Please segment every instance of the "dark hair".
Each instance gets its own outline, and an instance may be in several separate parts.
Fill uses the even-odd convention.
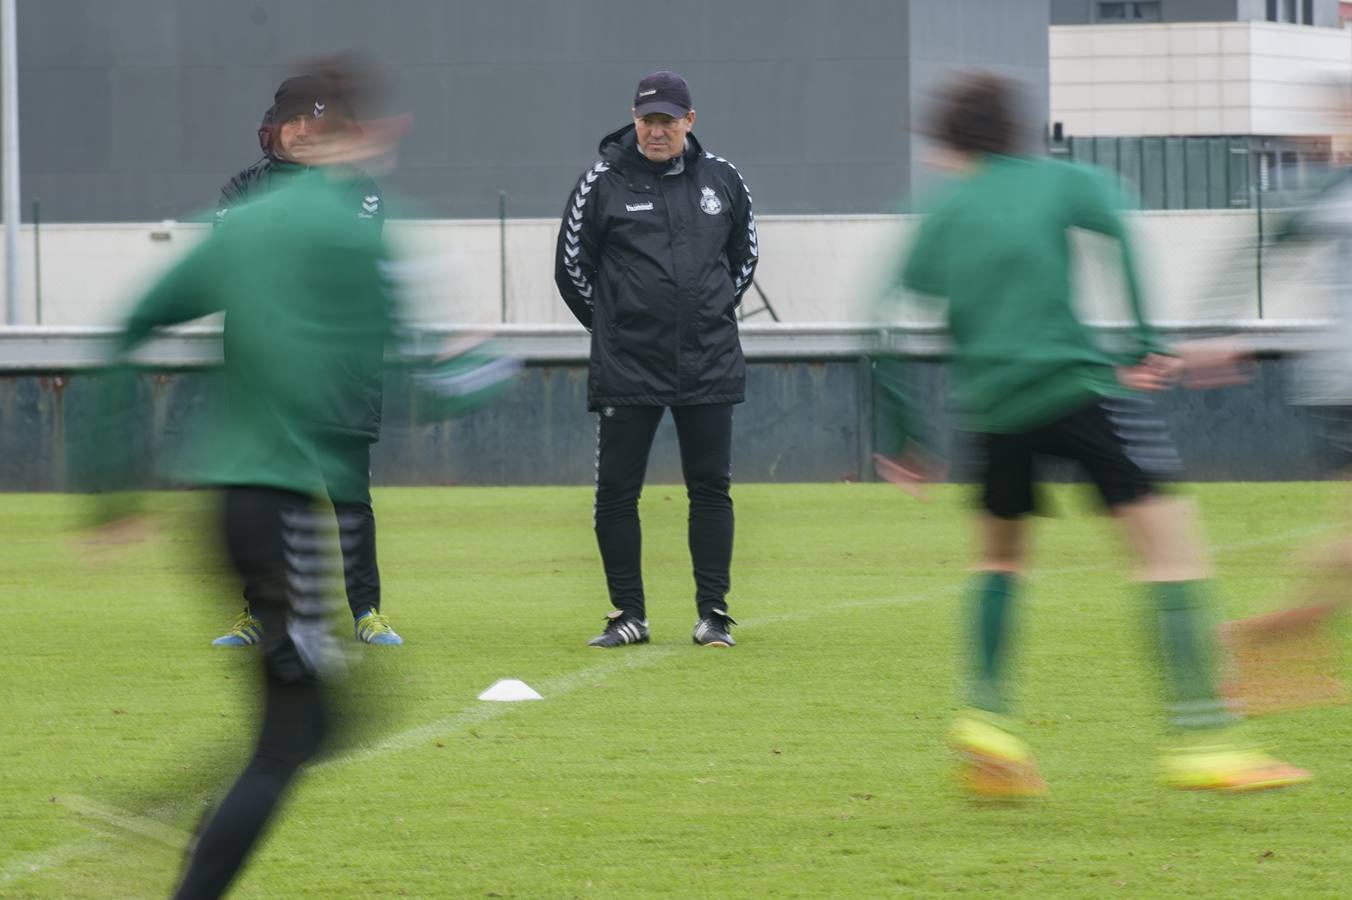
[[[969,154],[995,154],[1008,155],[1017,149],[1019,137],[1016,119],[1017,93],[1014,85],[1008,79],[992,73],[979,72],[964,75],[940,93],[929,130],[932,137],[953,149]]]

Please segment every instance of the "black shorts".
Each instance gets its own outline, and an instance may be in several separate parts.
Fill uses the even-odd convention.
[[[1163,422],[1154,413],[1150,401],[1142,397],[1102,398],[1054,421],[1025,432],[1009,434],[981,433],[976,436],[981,455],[982,507],[995,517],[1013,519],[1035,511],[1035,460],[1039,457],[1055,457],[1076,462],[1094,483],[1105,505],[1110,509],[1154,493],[1157,483],[1173,478],[1181,465]]]

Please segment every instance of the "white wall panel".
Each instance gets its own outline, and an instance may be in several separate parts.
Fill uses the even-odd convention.
[[[821,217],[765,216],[759,220],[762,263],[756,277],[785,321],[866,321],[873,301],[903,252],[917,219],[893,216]],[[1130,216],[1153,318],[1180,321],[1221,317],[1255,317],[1257,298],[1250,273],[1255,216],[1247,211],[1175,211],[1138,213]],[[43,324],[95,325],[114,323],[139,291],[205,234],[205,227],[193,225],[54,225],[42,228]],[[419,319],[487,324],[501,320],[502,292],[498,222],[482,220],[391,222],[387,233],[404,254],[425,262],[429,278],[415,299]],[[507,321],[514,323],[570,323],[572,319],[553,286],[553,252],[557,223],[550,219],[510,220],[507,230]],[[1094,318],[1121,319],[1122,301],[1110,247],[1096,256],[1083,249],[1096,243],[1079,239],[1082,305]],[[1303,283],[1293,286],[1271,285],[1269,313],[1295,319],[1319,314],[1322,293]],[[25,228],[20,258],[24,304],[23,325],[35,322],[31,228]],[[168,241],[150,239],[154,231],[172,235]],[[1231,283],[1219,290],[1225,271]],[[747,304],[760,305],[753,293]]]
[[[1050,121],[1063,123],[1067,135],[1079,137],[1210,134],[1320,136],[1332,133],[1335,127],[1327,113],[1332,101],[1330,84],[1352,77],[1352,31],[1257,22],[1228,22],[1211,24],[1179,24],[1058,26],[1052,28],[1050,75]],[[1151,115],[1149,111],[1163,109],[1167,115]]]

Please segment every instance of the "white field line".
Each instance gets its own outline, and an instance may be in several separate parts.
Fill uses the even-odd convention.
[[[0,886],[47,870],[60,868],[69,862],[89,854],[97,852],[104,845],[100,838],[86,838],[63,844],[14,860],[0,870]]]
[[[189,833],[155,819],[142,816],[78,795],[63,795],[56,798],[57,803],[83,816],[100,821],[124,831],[150,839],[176,850],[184,848],[192,837]]]
[[[312,771],[363,762],[395,752],[499,718],[513,709],[511,704],[477,702],[447,716],[387,737],[372,745],[347,752],[324,760],[311,767]],[[547,699],[567,694],[610,674],[652,666],[669,658],[676,648],[671,644],[638,648],[621,648],[599,664],[532,685]],[[794,612],[761,616],[740,630],[753,630],[759,627],[812,619],[849,610],[877,608],[930,601],[965,592],[968,586],[960,579],[956,584],[921,594],[881,596],[822,605]],[[1278,534],[1242,540],[1211,548],[1213,554],[1231,553],[1331,530],[1335,525],[1323,524],[1289,530]],[[1106,569],[1119,564],[1099,561],[1043,571],[1039,573],[1051,576]]]
[[[353,750],[323,760],[308,768],[313,771],[345,766],[408,749],[435,738],[449,735],[498,718],[511,711],[515,704],[477,701],[449,715],[389,736],[370,746]],[[609,675],[654,665],[668,658],[675,650],[670,646],[651,646],[640,649],[632,648],[615,651],[595,650],[590,652],[607,654],[607,658],[583,669],[531,684],[545,699],[565,695]]]
[[[408,749],[502,717],[514,709],[514,704],[477,702],[446,716],[400,732],[369,746],[324,759],[309,768],[313,771],[344,767]],[[670,658],[676,651],[676,644],[596,652],[607,654],[604,659],[581,670],[539,682],[534,686],[546,699],[565,695],[609,675],[650,667]],[[761,616],[742,630],[811,619],[848,610],[878,608],[936,600],[963,592],[966,586],[960,579],[955,585],[923,594],[892,595],[826,604],[796,612]],[[61,802],[74,811],[182,850],[190,835],[174,827],[69,794]],[[62,866],[88,853],[96,852],[103,844],[97,840],[82,840],[51,848],[11,862],[0,873],[0,884]],[[1215,556],[1331,531],[1338,526],[1327,523],[1210,547]],[[1117,560],[1034,571],[1051,576],[1112,568],[1121,565]]]

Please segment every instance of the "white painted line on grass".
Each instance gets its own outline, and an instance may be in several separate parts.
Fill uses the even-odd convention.
[[[450,715],[387,737],[368,747],[357,749],[322,760],[309,768],[314,771],[357,763],[414,747],[418,745],[502,717],[518,707],[507,704],[494,704],[476,700],[473,704],[465,707]],[[591,652],[612,654],[607,659],[581,670],[539,682],[537,688],[546,699],[568,694],[605,676],[654,665],[669,657],[675,648],[666,646],[651,646],[639,651],[632,648],[617,655],[614,651],[596,650]]]
[[[312,771],[343,767],[407,749],[504,716],[518,706],[477,702],[450,715],[396,734],[367,747],[330,757],[308,768]],[[595,665],[539,683],[544,698],[566,695],[605,676],[648,667],[670,658],[676,650],[675,644],[601,651],[609,656]],[[83,798],[67,795],[62,803],[77,812],[181,849],[190,838],[187,833],[161,822],[114,809]],[[883,596],[822,605],[805,610],[759,617],[746,628],[806,620],[851,609],[862,609],[923,602],[961,593],[967,586],[959,579],[953,586],[920,594]],[[100,840],[85,840],[58,846],[12,862],[0,874],[0,884],[63,865],[103,846]],[[1338,526],[1327,523],[1210,547],[1214,556],[1330,531]],[[1113,568],[1120,564],[1115,560],[1040,571],[1044,574],[1055,575]],[[82,809],[71,804],[71,799],[84,804]]]
[[[0,886],[50,869],[59,868],[74,860],[102,849],[103,841],[97,838],[87,838],[64,844],[15,860],[0,870]]]
[[[63,795],[56,798],[57,803],[83,816],[104,822],[117,828],[155,841],[176,850],[182,850],[192,838],[189,833],[160,821],[142,816],[78,795]]]

